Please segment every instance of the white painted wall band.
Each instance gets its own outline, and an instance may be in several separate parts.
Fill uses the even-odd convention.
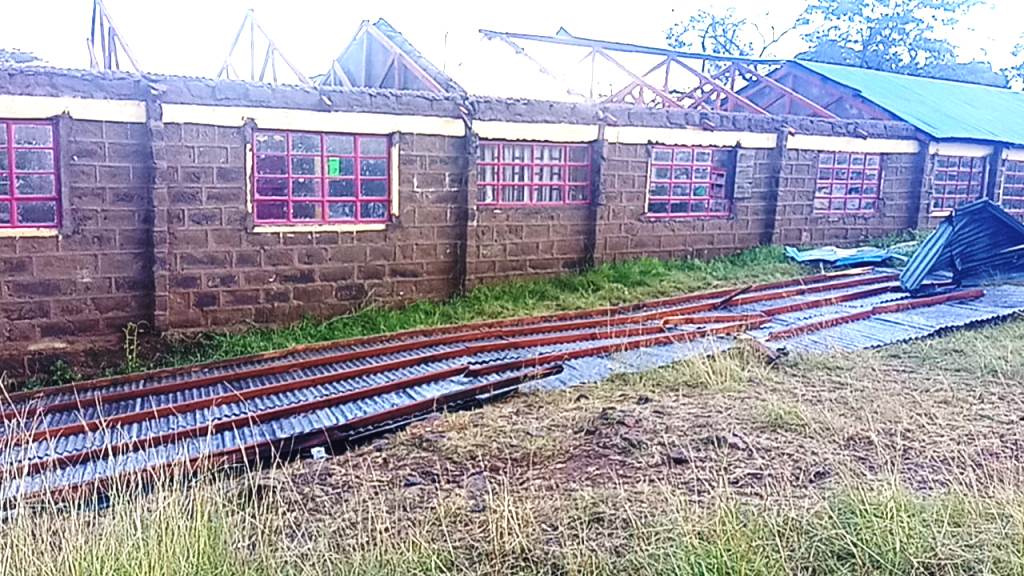
[[[929,150],[930,154],[935,155],[968,157],[985,157],[990,156],[993,152],[995,148],[991,145],[978,144],[972,143],[950,142],[932,142],[929,146]]]
[[[712,131],[689,129],[620,126],[614,127],[605,127],[605,138],[608,143],[629,144],[647,144],[651,143],[669,145],[755,148],[770,149],[776,146],[777,136],[773,133],[760,133],[729,131]]]
[[[511,122],[501,121],[473,121],[473,130],[481,139],[490,140],[507,140],[564,143],[588,143],[597,140],[599,136],[599,129],[598,125],[582,124],[547,123]]]
[[[82,120],[128,123],[146,123],[145,103],[141,101],[129,100],[89,99],[82,98],[12,95],[0,95],[0,118],[13,119],[45,119],[67,114],[72,118]]]
[[[1024,148],[1010,148],[1005,150],[1003,155],[1004,159],[1014,161],[1024,161]]]
[[[843,152],[889,154],[916,154],[920,149],[921,144],[917,140],[845,137],[806,135],[791,135],[787,141],[787,148],[794,150],[806,150],[832,152]]]
[[[460,119],[425,116],[391,114],[301,110],[295,109],[193,105],[183,104],[163,104],[163,123],[168,124],[199,124],[230,127],[242,126],[248,119],[252,119],[258,128],[277,130],[289,130],[370,134],[390,134],[395,132],[460,137],[465,136],[465,123]]]

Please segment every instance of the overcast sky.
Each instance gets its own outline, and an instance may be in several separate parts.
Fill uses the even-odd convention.
[[[513,2],[402,0],[377,0],[362,2],[349,0],[105,0],[117,26],[143,68],[151,72],[215,76],[247,7],[253,7],[260,21],[288,57],[307,75],[323,72],[348,41],[362,19],[386,18],[437,64],[451,69],[473,56],[472,43],[478,41],[478,28],[549,34],[564,26],[575,35],[663,46],[665,29],[703,4],[690,0],[646,0],[642,3],[583,0],[517,0]],[[86,48],[91,0],[0,0],[0,46],[31,51],[56,66],[88,67]],[[1003,67],[1012,63],[1011,51],[1022,31],[1024,4],[1021,0],[990,0],[969,12],[960,28],[949,32],[949,37],[960,47],[962,59],[984,57]],[[805,0],[715,0],[716,7],[735,6],[739,14],[784,27],[802,10]],[[773,56],[788,57],[803,47],[796,36],[776,50]]]

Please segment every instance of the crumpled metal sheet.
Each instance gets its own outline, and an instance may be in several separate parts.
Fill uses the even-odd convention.
[[[950,280],[961,285],[974,285],[999,279],[1013,278],[1024,274],[1024,225],[990,200],[981,200],[960,207],[942,221],[937,228],[922,244],[901,274],[900,283],[904,290],[913,293],[921,292],[927,279]]]

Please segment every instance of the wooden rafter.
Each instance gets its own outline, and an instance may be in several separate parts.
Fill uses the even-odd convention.
[[[134,72],[141,73],[141,69],[129,48],[113,22],[109,12],[102,0],[93,0],[89,35],[86,41],[90,64],[90,68],[95,70],[116,71],[121,71],[121,56],[123,55]]]
[[[242,22],[233,39],[227,54],[217,74],[217,79],[226,79],[247,80],[253,82],[267,82],[278,83],[277,64],[278,58],[290,70],[300,84],[308,86],[312,85],[308,78],[292,64],[290,60],[284,55],[273,40],[256,19],[253,10],[249,8],[243,18]],[[239,46],[247,32],[249,37],[247,54],[248,72],[246,76],[240,75],[235,67],[234,62]],[[267,45],[261,59],[258,55],[258,46],[262,49],[263,44]],[[257,60],[262,62],[257,73]]]
[[[766,72],[781,67],[787,61],[704,54],[583,38],[563,33],[553,36],[547,36],[480,30],[484,37],[499,40],[513,47],[518,54],[528,57],[549,76],[555,76],[527,53],[516,41],[529,41],[589,49],[579,63],[601,57],[627,76],[628,83],[603,100],[610,102],[631,102],[651,106],[735,111],[740,110],[756,114],[770,114],[765,108],[748,98],[744,91],[748,86],[761,85],[782,93],[790,102],[799,102],[815,116],[835,118],[834,114],[789,87],[773,81]],[[658,63],[643,73],[635,72],[612,54],[629,54],[661,57]],[[683,84],[679,92],[672,89],[672,72],[673,64],[685,71],[685,75],[677,85]],[[660,71],[664,73],[656,81],[650,77]],[[595,82],[591,73],[591,96]],[[687,61],[699,61],[698,66],[691,65]],[[645,95],[653,95],[649,100]]]

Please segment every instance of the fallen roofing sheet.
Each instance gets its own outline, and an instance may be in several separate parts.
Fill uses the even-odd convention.
[[[897,254],[890,249],[867,246],[852,248],[843,248],[831,246],[802,250],[791,246],[785,246],[784,251],[787,257],[796,262],[804,264],[825,264],[835,267],[843,267],[877,265],[882,265],[893,259],[901,260],[905,258]]]
[[[523,386],[560,387],[603,379],[611,374],[650,368],[698,354],[710,354],[732,345],[733,337],[746,331],[777,347],[824,349],[804,343],[818,331],[844,333],[898,312],[921,320],[892,332],[892,341],[920,336],[953,325],[970,323],[1024,310],[1024,292],[955,291],[919,300],[900,290],[894,272],[857,270],[669,298],[631,305],[422,330],[306,346],[228,361],[101,380],[11,395],[3,409],[3,435],[8,445],[0,459],[0,499],[7,501],[41,496],[72,497],[83,490],[102,489],[112,480],[174,466],[227,465],[304,451],[315,446],[341,441],[433,411],[480,401]],[[883,337],[841,346],[881,345]]]
[[[841,84],[858,92],[862,97],[937,139],[960,139],[1024,144],[1024,93],[1014,90],[967,83],[883,72],[848,66],[820,63],[800,60],[797,64],[834,82]]]
[[[977,285],[997,279],[1014,278],[1024,273],[1024,225],[996,204],[988,200],[981,200],[960,207],[944,219],[908,262],[900,277],[901,286],[908,292],[916,293],[921,291],[927,279],[950,281],[960,285]]]

